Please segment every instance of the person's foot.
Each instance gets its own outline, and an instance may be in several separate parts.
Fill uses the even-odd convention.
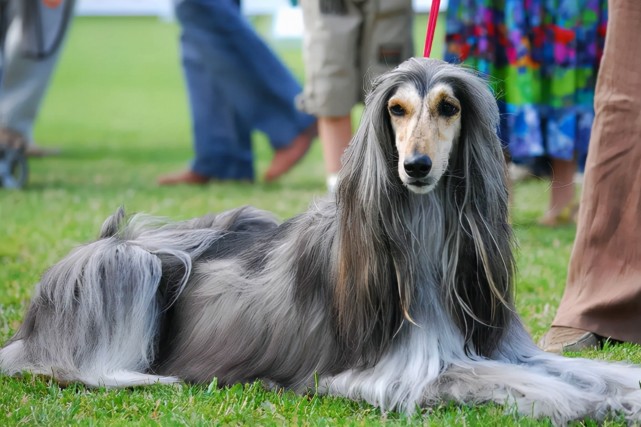
[[[572,224],[576,224],[577,220],[579,205],[576,203],[572,203],[557,212],[549,211],[536,221],[540,226],[550,227],[555,227]]]
[[[508,168],[509,176],[512,182],[518,182],[528,180],[536,177],[528,167],[520,165],[510,162]]]
[[[317,134],[317,129],[316,122],[295,138],[289,146],[275,151],[275,153],[270,165],[264,176],[265,182],[272,182],[287,172],[301,160],[307,152],[314,138]]]
[[[547,352],[560,353],[567,351],[577,352],[586,349],[597,349],[602,347],[602,338],[598,335],[592,332],[576,328],[556,326],[552,326],[548,332],[542,337],[538,344],[540,348]]]
[[[19,189],[25,187],[28,177],[28,167],[25,153],[27,145],[27,140],[20,134],[5,128],[0,128],[0,188]]]
[[[51,156],[60,154],[60,150],[56,148],[47,148],[39,146],[34,143],[28,141],[26,137],[21,133],[8,128],[0,128],[0,145],[12,147],[19,147],[17,146],[25,147],[24,152],[27,157],[40,157]]]
[[[0,146],[4,148],[15,150],[21,153],[24,153],[28,144],[28,142],[25,137],[21,134],[10,129],[6,128],[0,128]]]
[[[190,170],[164,175],[158,178],[157,183],[162,186],[175,185],[185,184],[188,185],[201,185],[205,184],[210,181],[210,178],[199,174]]]
[[[25,153],[27,157],[46,157],[59,155],[61,151],[59,148],[48,147],[44,147],[34,144],[36,143],[32,143],[27,146]]]

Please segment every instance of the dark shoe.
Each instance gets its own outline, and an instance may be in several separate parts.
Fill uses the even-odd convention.
[[[157,183],[162,186],[187,184],[185,185],[203,185],[210,181],[210,178],[199,174],[190,170],[180,172],[164,175],[158,178]]]
[[[540,348],[547,352],[558,353],[569,351],[576,352],[587,349],[598,349],[602,347],[602,338],[598,335],[589,331],[568,327],[552,326],[548,332],[542,337],[538,344]]]
[[[271,164],[265,174],[264,179],[267,182],[272,182],[287,172],[297,164],[304,156],[307,152],[314,138],[317,134],[317,129],[316,122],[295,138],[289,146],[275,151]]]

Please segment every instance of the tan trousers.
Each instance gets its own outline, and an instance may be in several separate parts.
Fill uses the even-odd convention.
[[[597,81],[595,100],[596,117],[593,125],[578,222],[576,239],[570,261],[566,289],[553,325],[580,328],[607,337],[641,344],[641,32],[641,0],[609,0],[609,16],[604,53]]]

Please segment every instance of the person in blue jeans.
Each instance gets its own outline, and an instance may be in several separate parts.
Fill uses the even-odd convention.
[[[316,134],[316,118],[297,110],[294,100],[302,89],[292,75],[254,30],[246,19],[242,16],[239,3],[233,0],[177,0],[175,4],[175,12],[182,30],[180,41],[184,74],[186,80],[191,110],[195,157],[188,170],[160,177],[158,181],[160,185],[185,184],[202,184],[212,181],[253,181],[255,177],[251,144],[251,134],[254,129],[265,133],[275,151],[273,159],[264,177],[265,181],[273,181],[288,171],[304,156]]]

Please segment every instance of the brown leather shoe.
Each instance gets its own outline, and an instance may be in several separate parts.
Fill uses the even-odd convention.
[[[301,160],[307,152],[314,138],[317,134],[317,125],[314,123],[299,135],[295,137],[290,145],[282,149],[276,150],[270,165],[264,176],[265,182],[272,182],[287,172]]]
[[[569,351],[576,352],[587,349],[598,349],[602,347],[602,338],[598,335],[589,331],[568,327],[552,326],[548,332],[539,341],[538,346],[547,352],[558,353]]]
[[[201,185],[205,184],[210,181],[210,178],[199,174],[190,170],[164,175],[158,178],[157,183],[162,186],[186,184],[187,185]]]

